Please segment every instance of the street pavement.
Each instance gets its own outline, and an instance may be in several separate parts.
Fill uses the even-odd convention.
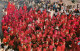
[[[7,2],[0,1],[0,38],[3,38],[2,30],[1,25],[1,21],[3,16],[3,12],[2,11],[4,7]]]

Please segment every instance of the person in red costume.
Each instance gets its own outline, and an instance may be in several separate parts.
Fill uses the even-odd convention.
[[[37,47],[37,51],[42,51],[40,47]]]
[[[62,45],[60,41],[59,43],[56,50],[59,51],[61,51],[61,45]]]
[[[11,40],[9,43],[9,44],[12,48],[14,44],[13,45],[14,40]]]
[[[8,41],[6,38],[5,38],[3,38],[3,42],[5,46]]]
[[[5,29],[4,33],[4,37],[8,36],[8,33]]]
[[[19,51],[23,51],[23,49],[19,44],[18,47]]]
[[[50,51],[53,51],[53,46],[51,44],[49,47]]]
[[[80,38],[78,38],[77,44],[76,51],[79,51],[80,49]]]
[[[63,42],[61,47],[61,51],[65,51],[65,39],[62,39]]]
[[[23,8],[25,12],[27,11],[27,7],[25,3],[23,7]]]

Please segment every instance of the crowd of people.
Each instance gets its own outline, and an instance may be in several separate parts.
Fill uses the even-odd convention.
[[[6,11],[6,15],[3,16],[2,23],[2,29],[4,37],[2,41],[3,42],[2,46],[4,45],[8,45],[8,48],[13,48],[14,50],[15,51],[66,51],[64,50],[71,51],[79,51],[80,49],[80,15],[77,15],[70,13],[67,15],[64,11],[64,10],[60,8],[56,9],[55,4],[52,6],[48,7],[48,11],[45,7],[45,4],[44,7],[43,11],[42,9],[40,9],[36,8],[38,7],[32,8],[31,8],[29,12],[25,3],[24,6],[19,8],[18,10],[15,6],[14,3],[10,3],[9,1],[7,8],[6,9],[7,13]],[[49,11],[54,10],[56,11],[52,13],[52,12]],[[53,14],[56,12],[57,12],[57,14]],[[62,3],[61,5],[63,5]],[[5,50],[7,50],[6,48]]]

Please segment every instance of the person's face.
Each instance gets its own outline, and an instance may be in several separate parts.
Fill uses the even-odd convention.
[[[77,43],[75,40],[75,45]]]

